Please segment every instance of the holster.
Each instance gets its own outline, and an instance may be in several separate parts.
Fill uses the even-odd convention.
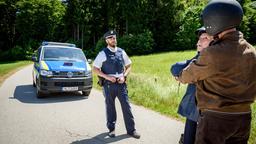
[[[98,76],[98,80],[97,84],[102,87],[104,85],[105,79],[102,77]]]

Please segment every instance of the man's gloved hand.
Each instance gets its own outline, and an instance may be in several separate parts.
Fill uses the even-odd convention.
[[[178,62],[173,65],[172,65],[170,70],[171,74],[175,77],[179,77],[179,76],[182,71],[189,63],[188,59],[187,61]]]

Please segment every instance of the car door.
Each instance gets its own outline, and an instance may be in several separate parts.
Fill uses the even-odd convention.
[[[34,83],[36,83],[36,79],[38,78],[40,71],[40,62],[41,50],[42,48],[41,47],[36,51],[35,55],[36,59],[34,62],[33,71],[33,77]]]

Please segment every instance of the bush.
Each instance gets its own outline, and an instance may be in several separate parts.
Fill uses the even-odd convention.
[[[26,50],[25,50],[20,46],[16,45],[18,46],[13,47],[15,48],[10,49],[10,55],[12,58],[13,59],[18,60],[22,60],[26,59]]]
[[[0,60],[2,61],[6,61],[23,60],[31,60],[31,57],[35,49],[36,50],[38,48],[39,44],[40,43],[34,40],[30,39],[31,40],[28,40],[21,45],[17,45],[12,48],[5,51],[1,51],[0,49]]]
[[[174,39],[175,45],[175,50],[182,50],[195,49],[195,45],[197,40],[197,38],[195,34],[195,30],[196,30],[201,26],[199,17],[203,7],[200,5],[198,6],[194,6],[187,9],[184,13],[182,20],[182,24],[179,28],[179,32],[175,35],[177,36],[175,40]]]
[[[146,32],[136,35],[128,34],[130,35],[125,35],[117,39],[118,47],[119,47],[125,50],[128,55],[142,55],[151,53],[153,50],[153,44],[154,42],[152,33],[149,31],[144,31]],[[94,51],[90,52],[91,55],[95,55],[96,56],[98,52],[102,50],[106,45],[105,41],[103,39],[99,39],[97,43]]]
[[[126,35],[122,37],[118,40],[118,46],[124,49],[128,55],[142,55],[151,53],[153,50],[153,46],[154,42],[152,32],[148,30],[143,33],[136,35]]]
[[[24,49],[23,50],[21,46],[15,46],[15,47],[3,52],[1,52],[1,60],[5,61],[8,60],[6,61],[12,60],[10,61],[17,60],[22,60],[26,59],[26,51]]]
[[[244,36],[248,41],[249,42],[253,44],[256,44],[256,39],[255,35],[256,31],[256,2],[252,2],[248,1],[243,4],[244,15],[243,20],[239,28],[241,28],[238,30],[241,30],[243,32]]]
[[[88,49],[90,50],[83,50],[84,53],[87,59],[92,59],[96,58],[97,54],[93,49]]]
[[[94,51],[96,54],[101,51],[105,46],[106,48],[106,44],[104,39],[102,37],[101,40],[100,38],[96,44],[95,50]]]
[[[6,51],[0,50],[0,61],[9,61],[10,60],[9,57],[9,51]]]

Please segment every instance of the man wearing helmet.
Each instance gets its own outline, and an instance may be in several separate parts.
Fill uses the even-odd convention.
[[[202,50],[198,59],[190,63],[189,66],[184,69],[178,79],[183,83],[196,83],[196,96],[200,112],[200,116],[196,136],[196,144],[242,144],[246,144],[250,134],[251,112],[250,105],[254,102],[256,95],[256,79],[255,75],[256,71],[256,53],[255,48],[251,45],[243,38],[243,34],[236,29],[241,23],[243,15],[243,11],[241,5],[235,0],[212,0],[207,4],[202,13],[202,19],[207,33],[213,36],[214,40],[210,45],[210,46]]]
[[[188,84],[185,95],[183,96],[182,100],[179,105],[178,112],[182,116],[186,117],[186,121],[185,125],[184,134],[182,134],[179,143],[182,144],[194,144],[197,124],[199,113],[196,104],[196,100],[195,96],[196,92],[196,85],[194,84]],[[191,59],[189,60],[184,61],[175,63],[171,68],[171,72],[174,77],[177,78],[183,69],[187,66],[188,66],[191,61],[198,58],[200,51],[209,46],[209,44],[212,40],[212,37],[207,34],[205,29],[206,28],[202,27],[198,29],[197,29],[195,33],[198,37],[197,48],[197,55]]]

